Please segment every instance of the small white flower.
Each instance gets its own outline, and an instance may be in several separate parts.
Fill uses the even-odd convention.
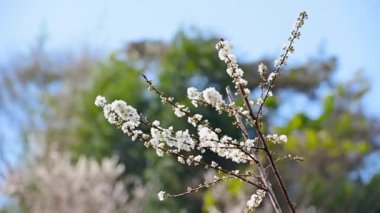
[[[159,148],[157,148],[156,151],[157,156],[162,157],[164,154],[163,150]]]
[[[224,49],[220,49],[222,50],[219,50],[218,54],[219,58],[221,61],[225,61],[229,59],[227,58],[228,56],[228,52]]]
[[[199,98],[201,94],[200,93],[196,88],[192,87],[191,87],[187,89],[187,95],[190,100],[195,100]]]
[[[250,95],[250,90],[247,88],[245,88],[244,91],[247,96]]]
[[[217,167],[218,165],[219,164],[214,161],[211,162],[211,167]]]
[[[287,143],[287,139],[288,140],[286,135],[282,135],[278,136],[278,134],[270,134],[266,136],[266,138],[275,144],[283,144]]]
[[[233,69],[234,68],[230,67],[229,68],[228,67],[226,71],[229,76],[233,77]]]
[[[268,76],[268,81],[269,83],[272,82],[277,74],[278,73],[273,72],[269,74],[271,75]]]
[[[263,77],[263,74],[267,72],[267,67],[262,63],[260,63],[258,67],[258,71],[261,77],[262,75]]]
[[[112,110],[111,104],[108,104],[103,107],[104,116],[107,120],[110,115]]]
[[[244,72],[241,68],[237,68],[235,71],[235,76],[238,77],[242,77],[244,73]]]
[[[199,114],[196,114],[192,117],[198,121],[202,121],[201,120],[203,116]]]
[[[280,67],[280,66],[282,63],[282,58],[278,58],[280,59],[276,59],[274,63],[275,67]]]
[[[152,122],[152,125],[155,126],[159,126],[160,124],[161,123],[157,120],[156,120]]]
[[[178,117],[182,117],[186,115],[179,107],[175,107],[174,112],[174,114]]]
[[[116,124],[117,122],[116,118],[117,120],[117,118],[115,114],[114,113],[110,113],[107,120],[108,120],[108,122],[112,124]]]
[[[161,191],[157,194],[159,201],[163,201],[165,198],[166,191],[165,193],[165,191]]]
[[[258,193],[256,194],[262,197],[264,197],[266,192],[264,190],[258,189],[256,193]]]
[[[264,101],[263,100],[262,98],[258,98],[256,102],[258,105],[262,105]]]
[[[287,143],[287,139],[288,140],[286,135],[280,135],[278,139],[282,142],[280,143]]]
[[[107,102],[105,97],[98,95],[95,100],[95,105],[98,107],[104,107],[104,106]]]
[[[179,155],[177,159],[178,161],[179,162],[182,164],[185,164],[185,160],[181,157]]]
[[[244,78],[239,78],[237,82],[241,84],[242,86],[246,86],[248,84],[247,80],[243,79]]]
[[[210,87],[206,89],[202,92],[203,97],[207,103],[213,106],[216,106],[222,103],[223,103],[222,96],[214,87]]]
[[[199,161],[197,162],[201,161],[202,157],[201,155],[198,155],[194,157],[194,161]]]

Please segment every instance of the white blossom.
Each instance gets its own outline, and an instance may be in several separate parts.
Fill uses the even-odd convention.
[[[98,107],[104,107],[104,106],[107,102],[105,97],[98,95],[95,100],[95,105]]]
[[[198,132],[200,142],[202,147],[215,147],[218,140],[218,138],[217,134],[210,129],[206,127],[202,127]]]
[[[192,87],[191,87],[187,89],[187,95],[190,100],[198,99],[200,96],[201,95],[196,88]]]
[[[204,98],[207,103],[213,106],[217,106],[223,103],[222,96],[214,87],[210,87],[206,89],[202,92],[203,99]]]
[[[265,195],[265,191],[258,189],[260,190],[257,190],[256,194],[253,194],[250,199],[250,200],[247,201],[247,207],[250,209],[257,208],[260,204]]]
[[[262,63],[260,63],[258,67],[258,71],[261,77],[262,76],[267,72],[267,67]]]
[[[257,99],[256,102],[258,105],[262,105],[264,102],[264,101],[261,97]]]
[[[180,150],[190,151],[195,148],[195,143],[193,139],[191,137],[188,131],[189,130],[184,130],[186,131],[177,131],[175,135],[175,139],[177,143],[174,145]]]
[[[178,161],[179,162],[182,164],[185,164],[185,160],[180,156],[179,155],[177,159]]]
[[[160,121],[156,120],[155,119],[152,123],[153,126],[159,126],[160,125]]]
[[[219,165],[214,161],[212,161],[211,164],[212,167],[217,167]]]
[[[182,111],[179,107],[175,107],[174,112],[174,114],[178,117],[182,117],[186,115],[186,113]]]
[[[247,96],[250,95],[250,90],[247,88],[245,88],[244,91]]]
[[[287,139],[288,140],[286,135],[270,134],[269,134],[265,137],[269,140],[275,144],[283,144],[287,143]]]
[[[241,77],[242,77],[244,73],[244,72],[241,68],[237,68],[235,71],[235,76],[238,77],[236,76]]]
[[[274,66],[276,67],[280,67],[280,66],[282,62],[282,58],[278,58],[280,59],[276,59],[274,62]]]
[[[188,123],[192,124],[194,127],[200,122],[203,116],[199,114],[195,114],[194,116],[190,117],[188,117]]]
[[[157,148],[156,151],[157,156],[162,157],[164,154],[163,150],[159,148]]]
[[[157,194],[159,201],[163,201],[165,198],[166,191],[165,193],[165,191],[161,191]]]
[[[124,133],[128,133],[128,129],[131,130],[135,129],[140,123],[140,116],[137,111],[136,109],[129,105],[125,102],[121,100],[116,100],[110,104],[106,104],[106,100],[100,96],[97,96],[96,101],[95,99],[95,104],[100,107],[103,107],[103,112],[105,117],[108,121],[109,123],[117,125],[121,125],[121,128]]]
[[[257,141],[253,139],[249,139],[245,141],[245,144],[244,144],[248,151],[250,151],[252,147],[254,147],[256,142]]]
[[[288,140],[286,135],[280,135],[278,139],[280,139],[278,140],[282,142],[280,143],[287,143],[287,139]]]
[[[268,76],[268,81],[269,83],[273,81],[277,74],[278,73],[273,72],[269,74],[271,75]]]
[[[200,155],[198,155],[194,157],[194,160],[199,162],[200,160],[201,162],[202,156]]]

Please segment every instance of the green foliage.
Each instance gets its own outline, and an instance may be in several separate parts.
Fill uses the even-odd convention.
[[[242,181],[235,179],[230,180],[226,181],[226,187],[228,191],[233,197],[237,197],[240,192],[244,189],[244,185],[245,185]]]
[[[289,142],[284,146],[285,150],[280,153],[291,153],[295,155],[301,155],[305,160],[303,164],[286,163],[282,164],[282,171],[288,171],[285,176],[291,186],[292,192],[297,198],[299,203],[309,203],[316,206],[318,209],[331,212],[346,212],[348,206],[361,205],[355,201],[355,197],[362,192],[361,183],[349,178],[350,175],[361,168],[363,158],[372,151],[375,144],[375,139],[377,132],[373,132],[374,121],[367,119],[366,115],[362,112],[359,100],[364,96],[363,92],[367,86],[366,82],[360,79],[355,81],[351,81],[344,85],[337,86],[336,92],[328,95],[323,100],[323,111],[319,117],[312,118],[303,113],[296,114],[287,124],[277,130],[289,136]],[[298,177],[293,176],[298,173]],[[295,179],[299,183],[294,183]],[[344,211],[341,206],[345,206]],[[371,197],[375,195],[367,195]]]

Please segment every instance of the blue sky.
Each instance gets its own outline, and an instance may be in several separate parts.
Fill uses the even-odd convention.
[[[167,0],[156,1],[138,0],[111,0],[107,1],[93,0],[0,0],[0,65],[6,64],[11,58],[21,54],[26,54],[35,43],[39,35],[44,34],[48,37],[46,48],[50,51],[65,51],[80,52],[85,47],[105,53],[121,48],[129,41],[152,39],[170,40],[180,28],[198,27],[208,33],[216,33],[231,41],[242,58],[247,59],[257,59],[263,56],[278,56],[282,46],[288,37],[298,13],[304,10],[308,12],[309,19],[302,31],[301,40],[296,43],[296,53],[290,59],[290,63],[300,63],[319,54],[322,46],[326,56],[338,56],[339,64],[336,80],[347,80],[360,68],[372,83],[372,89],[365,99],[366,109],[371,113],[380,117],[380,83],[380,71],[377,64],[380,60],[380,1],[374,0],[359,1],[327,0],[312,1],[280,0],[261,1],[243,0],[228,1],[204,0],[181,1]],[[2,119],[2,126],[7,126]]]
[[[280,54],[280,49],[285,41],[299,12],[305,10],[309,13],[310,18],[302,31],[303,35],[301,40],[296,45],[296,54],[291,58],[290,63],[301,62],[317,55],[322,46],[326,55],[336,55],[339,60],[339,69],[336,79],[341,80],[348,79],[359,69],[364,70],[366,76],[371,79],[372,91],[366,98],[366,103],[370,112],[380,116],[380,102],[372,100],[380,96],[379,72],[376,64],[380,59],[380,2],[376,0],[356,1],[345,1],[341,0],[333,1],[324,0],[314,1],[297,1],[293,0],[271,1],[260,1],[238,0],[232,1],[200,0],[184,1],[164,0],[160,1],[136,0],[112,0],[108,1],[92,0],[22,0],[0,0],[0,64],[4,64],[10,58],[21,53],[26,53],[35,42],[38,36],[43,33],[48,36],[47,49],[54,51],[79,51],[86,47],[106,53],[121,47],[128,41],[147,39],[158,39],[169,40],[179,28],[198,27],[206,32],[216,33],[232,41],[241,56],[247,59],[255,59],[265,56],[274,56]]]

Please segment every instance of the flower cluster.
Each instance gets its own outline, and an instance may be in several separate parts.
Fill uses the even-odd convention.
[[[287,139],[288,140],[286,135],[270,134],[269,133],[266,137],[268,141],[270,141],[275,144],[283,144],[287,143]]]
[[[95,101],[95,105],[103,108],[104,117],[107,119],[109,123],[116,125],[125,133],[126,133],[130,136],[135,140],[142,132],[136,129],[140,124],[140,116],[135,108],[129,105],[124,101],[120,100],[116,100],[109,104],[107,104],[107,100],[102,96],[97,96]]]
[[[226,71],[229,76],[233,79],[233,83],[235,83],[235,89],[240,92],[241,95],[245,97],[249,95],[250,94],[250,90],[246,87],[248,83],[243,77],[244,71],[240,68],[238,64],[235,56],[232,52],[232,50],[231,46],[229,42],[222,39],[216,45],[216,49],[218,50],[218,54],[221,61],[225,61],[223,62],[227,65],[227,69]]]
[[[194,113],[186,106],[175,101],[173,97],[167,97],[164,93],[159,91],[145,75],[143,76],[148,85],[149,89],[159,96],[163,104],[169,104],[172,108],[175,116],[186,119],[194,127],[193,131],[187,129],[177,130],[173,127],[163,127],[158,120],[150,122],[144,117],[139,115],[136,109],[121,100],[117,100],[108,105],[104,97],[98,96],[95,101],[96,106],[103,108],[104,116],[111,124],[115,125],[134,140],[138,139],[147,147],[152,147],[160,158],[166,154],[175,157],[180,164],[199,166],[219,172],[222,176],[217,176],[212,180],[193,188],[189,187],[186,192],[174,195],[161,190],[157,195],[159,200],[163,202],[164,198],[181,196],[210,186],[226,179],[238,179],[257,188],[257,192],[247,201],[247,207],[246,211],[250,211],[259,206],[267,192],[275,212],[281,212],[277,198],[273,191],[266,168],[271,168],[291,212],[296,211],[290,199],[276,165],[275,154],[268,148],[268,142],[279,144],[287,143],[287,135],[265,134],[262,125],[262,108],[268,97],[273,95],[271,90],[280,71],[280,67],[286,64],[288,54],[294,52],[294,40],[300,37],[299,30],[307,16],[303,11],[297,20],[295,27],[281,57],[275,61],[275,70],[270,73],[264,63],[258,66],[260,80],[261,96],[251,100],[251,93],[247,81],[243,78],[244,72],[239,66],[235,56],[232,52],[231,43],[222,39],[216,45],[219,59],[225,63],[228,76],[232,78],[235,90],[235,95],[243,101],[236,101],[229,88],[227,89],[228,104],[220,93],[213,86],[200,91],[193,87],[187,88],[187,96],[194,107],[205,106],[210,106],[220,113],[225,113],[236,121],[231,124],[241,131],[241,138],[233,138],[223,133],[223,130],[210,123],[203,115]],[[203,160],[202,154],[207,150],[215,153],[220,157],[231,160],[236,163],[250,165],[245,171],[241,172],[239,170],[229,171],[214,161],[210,163]],[[140,123],[149,128],[150,132],[143,132]],[[254,109],[254,104],[258,104],[258,110]]]
[[[259,189],[259,190],[256,191],[256,194],[253,194],[249,200],[247,202],[247,210],[246,208],[245,212],[248,212],[254,209],[255,208],[257,208],[261,203],[266,194],[265,191]]]
[[[217,106],[223,103],[224,103],[222,96],[219,92],[214,89],[216,88],[211,87],[206,89],[202,92],[202,95],[205,101],[212,106]]]
[[[294,51],[295,49],[293,44],[295,39],[299,39],[301,35],[301,34],[299,31],[300,28],[304,25],[304,21],[309,18],[306,12],[301,12],[294,25],[295,29],[293,31],[292,29],[291,35],[288,39],[288,43],[285,44],[283,48],[284,52],[285,51],[280,57],[281,58],[276,59],[274,63],[275,67],[279,68],[280,67],[283,65],[285,65],[288,58],[288,53],[294,53]]]
[[[0,192],[4,195],[8,195],[15,199],[19,204],[31,212],[131,212],[140,211],[141,207],[137,205],[143,201],[146,190],[141,183],[130,176],[126,179],[121,180],[120,178],[124,171],[124,167],[118,163],[118,158],[105,158],[101,162],[81,156],[76,163],[72,163],[70,156],[64,153],[53,150],[47,152],[44,159],[38,159],[30,166],[19,168],[12,168],[4,177],[0,184]],[[124,181],[134,185],[133,190],[127,190]]]

